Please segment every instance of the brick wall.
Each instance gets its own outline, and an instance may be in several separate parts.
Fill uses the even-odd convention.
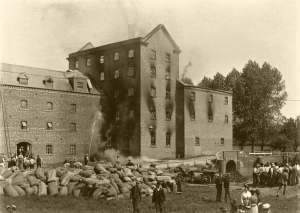
[[[70,158],[70,144],[76,144],[77,157],[81,159],[88,151],[91,135],[91,126],[93,122],[94,116],[99,104],[99,96],[95,95],[56,91],[18,87],[2,86],[6,109],[6,113],[8,120],[8,127],[12,152],[17,152],[17,144],[20,142],[29,142],[32,146],[32,151],[35,156],[38,154],[42,157],[45,163],[50,163],[61,162],[66,158]],[[28,101],[28,108],[23,110],[20,106],[20,102],[23,98]],[[46,144],[53,144],[53,154],[46,154]],[[70,123],[76,123],[77,131],[72,133],[70,130]],[[46,122],[53,122],[53,130],[46,130]],[[21,121],[27,121],[27,130],[21,130]],[[47,110],[47,102],[53,102],[53,110]],[[71,112],[71,104],[76,104],[76,112]]]
[[[176,84],[176,80],[178,77],[178,73],[179,53],[174,52],[174,47],[171,42],[167,38],[165,34],[160,30],[155,33],[147,42],[147,45],[141,45],[141,103],[140,107],[141,113],[141,155],[153,158],[175,158],[176,154],[176,114],[175,94]],[[171,73],[170,77],[171,101],[173,104],[173,110],[170,122],[166,120],[166,83],[167,85],[166,77],[166,70],[167,66],[166,59],[166,53],[169,53],[171,57],[170,69]],[[156,87],[156,96],[153,100],[155,105],[156,113],[156,120],[151,120],[151,114],[149,110],[149,92],[152,84]],[[156,132],[156,145],[151,147],[151,136],[149,130],[149,126],[153,126]],[[151,78],[150,74],[151,72],[151,67],[150,65],[151,61],[156,65],[156,78]],[[166,147],[166,132],[171,131],[171,136],[170,147]],[[151,59],[151,51],[156,50],[156,60],[152,60]]]
[[[185,146],[185,157],[193,156],[203,154],[214,154],[219,151],[230,150],[232,149],[232,98],[231,94],[214,91],[208,91],[200,89],[189,88],[185,88],[184,93],[185,98],[184,111],[184,124]],[[188,103],[191,91],[195,92],[195,100],[194,104],[195,108],[195,119],[196,120],[192,121],[190,116]],[[213,102],[212,106],[213,114],[213,121],[211,122],[208,121],[208,95],[213,95]],[[200,145],[195,145],[195,137],[199,137],[200,141]],[[228,97],[228,105],[224,104],[225,97]],[[225,123],[225,115],[228,115],[228,123]],[[221,138],[224,138],[224,145],[221,144]]]

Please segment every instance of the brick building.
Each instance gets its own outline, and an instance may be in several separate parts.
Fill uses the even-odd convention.
[[[232,150],[232,96],[231,92],[209,90],[185,85],[178,81],[179,75],[179,59],[180,49],[163,25],[159,25],[144,37],[140,37],[98,47],[94,47],[89,43],[80,50],[68,55],[69,69],[79,71],[90,78],[93,84],[102,95],[101,102],[101,107],[105,121],[101,128],[102,139],[112,146],[128,154],[146,156],[154,158],[165,158],[186,157],[204,154],[211,154],[221,150]]]
[[[89,145],[91,141],[91,126],[94,120],[94,116],[98,109],[100,98],[99,94],[93,87],[89,79],[77,71],[70,71],[64,72],[37,68],[6,64],[2,63],[0,69],[0,90],[1,94],[0,119],[0,153],[13,153],[29,151],[35,155],[39,154],[45,163],[50,163],[60,162],[67,158],[75,156],[83,159],[83,155],[89,151]]]

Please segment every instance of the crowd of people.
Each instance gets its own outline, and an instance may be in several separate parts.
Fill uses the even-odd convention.
[[[36,159],[32,153],[31,154],[27,153],[23,155],[21,152],[18,156],[15,152],[10,158],[2,158],[3,166],[4,167],[13,168],[11,167],[16,167],[20,170],[34,169],[36,167],[41,167],[42,164],[42,160],[39,155],[37,155]]]
[[[253,185],[256,186],[268,186],[270,187],[279,186],[283,184],[289,185],[293,186],[299,184],[299,179],[297,174],[300,169],[300,165],[296,162],[292,164],[286,163],[270,163],[268,162],[264,164],[260,163],[256,163],[254,166],[253,171]]]

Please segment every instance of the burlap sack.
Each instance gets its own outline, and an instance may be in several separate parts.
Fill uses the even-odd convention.
[[[59,190],[59,195],[62,196],[67,196],[68,194],[68,187],[66,186],[61,186]]]
[[[6,169],[2,170],[1,176],[5,179],[9,178],[13,173],[11,170],[12,169]]]
[[[79,174],[81,176],[87,178],[92,177],[90,176],[94,173],[93,172],[92,170],[82,170],[84,171],[80,171]]]
[[[11,184],[7,184],[9,185],[6,185],[3,189],[5,195],[7,196],[14,197],[18,197],[19,195],[17,191],[15,189]]]
[[[58,194],[58,186],[56,181],[52,181],[48,183],[48,194],[52,196],[53,196]]]
[[[21,185],[26,183],[27,182],[25,177],[22,172],[18,172],[12,179],[12,185]]]
[[[32,175],[28,175],[27,178],[27,180],[31,187],[32,186],[38,186],[41,180],[37,179],[36,177]]]
[[[76,184],[78,183],[76,182],[71,182],[67,185],[68,189],[68,194],[71,195],[73,191],[73,189],[74,189]]]
[[[35,175],[37,179],[38,178],[40,180],[45,181],[46,179],[45,173],[44,169],[39,167],[39,169],[38,167],[35,171]]]
[[[56,170],[55,169],[51,169],[47,171],[47,180],[48,184],[50,182],[56,182],[57,179],[56,174]]]
[[[40,181],[38,188],[39,186],[38,195],[39,196],[43,196],[47,195],[47,185],[42,181]]]
[[[20,196],[25,196],[26,194],[26,193],[21,187],[17,185],[13,185],[14,188],[17,192],[19,197]]]
[[[72,176],[74,176],[74,174],[73,173],[68,171],[69,172],[66,172],[62,177],[61,175],[60,181],[60,185],[64,186],[68,185],[70,181]]]

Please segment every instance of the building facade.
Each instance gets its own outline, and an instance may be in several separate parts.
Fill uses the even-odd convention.
[[[90,78],[93,84],[101,94],[101,109],[104,119],[104,123],[101,127],[102,139],[115,148],[131,155],[139,155],[154,158],[164,158],[187,157],[204,154],[212,154],[218,151],[232,149],[232,109],[231,92],[208,90],[185,85],[179,82],[179,59],[180,49],[163,25],[159,25],[145,36],[98,47],[92,47],[90,43],[78,51],[70,54],[68,58],[69,64],[69,69],[79,71]],[[194,120],[190,119],[190,93],[194,93]],[[208,113],[212,114],[212,120],[207,120]],[[208,98],[212,96],[214,101],[208,103]],[[227,100],[227,104],[223,103]]]
[[[80,73],[74,71],[64,72],[37,68],[6,64],[1,64],[0,76],[1,80],[0,84],[1,98],[0,132],[1,136],[0,153],[31,153],[35,156],[39,154],[45,163],[50,163],[61,162],[66,159],[74,157],[83,158],[84,154],[88,153],[91,142],[91,126],[94,121],[95,113],[97,113],[100,99],[99,93],[93,87],[89,79]]]

